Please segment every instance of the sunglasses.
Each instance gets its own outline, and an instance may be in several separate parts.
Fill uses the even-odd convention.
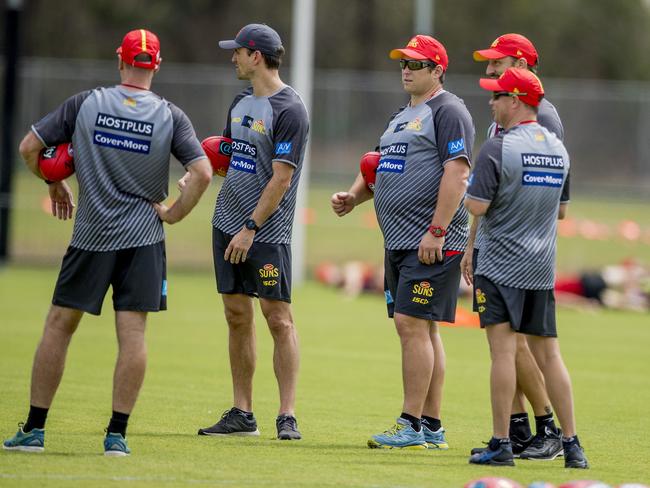
[[[402,70],[407,67],[411,71],[415,71],[420,70],[426,67],[430,67],[435,68],[437,64],[429,61],[409,60],[401,59],[399,63]]]
[[[528,94],[526,93],[513,93],[506,91],[501,91],[499,92],[493,92],[492,95],[492,100],[496,100],[503,96],[525,96]]]

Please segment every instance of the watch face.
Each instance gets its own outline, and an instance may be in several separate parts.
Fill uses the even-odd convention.
[[[256,230],[257,228],[257,226],[254,220],[250,219],[246,221],[245,225],[247,229],[252,230]]]

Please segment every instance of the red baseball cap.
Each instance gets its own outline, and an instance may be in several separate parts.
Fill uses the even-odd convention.
[[[447,53],[445,47],[438,41],[431,36],[421,35],[415,35],[408,43],[404,49],[394,49],[390,51],[389,55],[391,59],[399,59],[406,58],[420,60],[430,60],[442,66],[443,70],[446,71],[449,63]]]
[[[522,102],[534,107],[538,106],[544,95],[544,89],[542,84],[538,77],[529,70],[518,68],[509,68],[497,79],[488,79],[484,78],[479,80],[479,84],[483,89],[494,92],[507,92],[520,98]]]
[[[117,48],[116,52],[120,55],[122,59],[125,63],[135,67],[146,69],[155,69],[159,67],[161,61],[160,52],[160,45],[158,37],[153,33],[144,29],[138,29],[128,32],[124,37],[121,46]],[[151,62],[136,61],[134,57],[145,52],[151,56]]]
[[[524,36],[516,33],[509,33],[499,37],[491,44],[490,48],[483,50],[478,50],[473,53],[473,57],[475,61],[486,61],[492,59],[500,59],[507,56],[511,56],[517,58],[524,58],[527,62],[529,66],[535,66],[538,62],[538,54],[532,42]]]

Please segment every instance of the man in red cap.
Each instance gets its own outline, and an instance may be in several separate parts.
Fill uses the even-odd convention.
[[[551,406],[541,372],[533,357],[523,336],[518,334],[517,349],[517,373],[518,377],[517,390],[513,401],[510,426],[510,434],[514,455],[523,459],[551,460],[563,453],[560,433],[555,425]],[[539,64],[538,53],[531,41],[521,34],[509,33],[498,37],[489,48],[475,51],[474,56],[475,61],[487,61],[486,77],[495,79],[502,75],[506,69],[513,67],[530,70],[535,73]],[[482,239],[482,230],[480,226],[480,218],[475,217],[472,222],[467,250],[461,262],[462,273],[468,285],[472,285],[472,274],[477,262]],[[544,97],[538,106],[537,122],[563,140],[564,130],[556,108]],[[536,423],[536,435],[532,435],[525,403],[524,395],[529,399],[534,412]],[[495,122],[489,126],[487,138],[492,137],[504,129]],[[478,305],[474,299],[474,310],[478,312]],[[477,448],[472,451],[477,452],[484,448]]]
[[[543,86],[533,72],[519,68],[509,68],[497,79],[480,79],[480,87],[493,93],[490,103],[495,120],[503,130],[484,144],[478,156],[467,193],[465,207],[475,216],[483,216],[486,229],[474,278],[475,295],[482,327],[486,329],[492,359],[491,384],[493,423],[493,436],[486,449],[471,455],[470,464],[514,465],[512,445],[509,435],[509,417],[517,381],[515,367],[518,332],[524,337],[543,374],[552,404],[556,410],[563,430],[562,444],[567,468],[588,468],[588,463],[576,434],[571,383],[558,346],[553,290],[557,219],[564,217],[569,199],[568,175],[570,163],[568,153],[560,140],[537,122],[537,111],[544,94]]]
[[[167,281],[163,221],[172,224],[184,218],[196,204],[211,180],[211,169],[189,119],[179,108],[150,91],[153,76],[160,66],[160,44],[155,34],[142,28],[127,33],[117,51],[121,85],[84,91],[73,96],[32,126],[20,144],[20,153],[30,170],[41,179],[38,161],[42,148],[72,142],[74,149],[74,165],[80,191],[79,209],[75,219],[72,240],[63,260],[41,341],[34,357],[29,415],[14,437],[3,442],[4,449],[28,452],[43,452],[46,417],[63,374],[67,348],[84,312],[99,315],[108,286],[112,287],[119,350],[114,375],[112,414],[104,441],[104,453],[108,456],[125,456],[131,453],[126,440],[127,423],[144,378],[146,363],[145,329],[147,313],[166,309]],[[71,189],[65,181],[47,181],[54,216],[64,220],[72,218],[74,204]],[[173,205],[168,208],[161,203],[168,195],[169,163],[172,153],[191,176]]]
[[[440,417],[445,361],[445,354],[436,321],[454,322],[460,274],[460,260],[466,245],[468,230],[468,215],[462,205],[470,165],[474,134],[473,121],[462,100],[444,89],[443,82],[448,66],[448,57],[443,45],[431,36],[417,35],[410,40],[405,48],[391,50],[390,58],[399,59],[404,90],[410,95],[410,102],[392,117],[379,141],[380,157],[373,194],[366,186],[361,173],[348,191],[335,193],[330,201],[336,215],[343,216],[365,201],[374,198],[375,208],[384,239],[385,253],[385,293],[389,317],[393,319],[401,342],[404,397],[402,412],[393,428],[369,438],[368,446],[372,448],[448,449]]]

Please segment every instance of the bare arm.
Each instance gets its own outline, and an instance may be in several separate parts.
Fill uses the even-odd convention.
[[[489,207],[491,202],[487,202],[481,201],[469,197],[465,199],[465,207],[473,216],[478,217],[485,215]]]
[[[212,175],[212,169],[207,159],[203,158],[192,163],[188,168],[189,177],[186,182],[181,191],[180,197],[173,203],[171,207],[167,207],[161,203],[152,203],[161,220],[169,224],[173,224],[182,220],[194,208],[209,185]]]
[[[480,217],[474,216],[470,227],[467,246],[460,265],[461,269],[461,273],[467,285],[471,286],[473,282],[473,254],[477,231],[480,221]]]
[[[338,192],[332,195],[330,202],[333,210],[339,217],[341,217],[351,212],[355,206],[373,198],[374,197],[374,193],[368,189],[368,188],[360,172],[347,192]]]
[[[459,206],[467,187],[467,180],[469,176],[469,166],[466,158],[457,158],[446,163],[444,167],[444,172],[441,180],[436,207],[432,220],[431,225],[446,229],[450,223]],[[425,264],[432,264],[443,259],[443,254],[442,249],[445,241],[444,236],[440,237],[434,237],[431,233],[427,231],[422,238],[418,251],[418,257],[421,262]]]
[[[558,219],[560,220],[565,219],[568,208],[568,203],[560,203],[558,214]]]
[[[251,217],[260,228],[266,221],[277,209],[280,203],[291,183],[295,167],[285,163],[272,161],[273,175],[267,184],[262,193],[256,207],[251,216]],[[245,261],[248,251],[254,241],[255,231],[243,228],[231,240],[224,254],[224,259],[229,261],[234,264]]]
[[[38,157],[41,150],[45,147],[32,131],[29,131],[24,137],[20,144],[19,149],[20,154],[25,163],[32,173],[38,177],[44,179],[38,167]]]

